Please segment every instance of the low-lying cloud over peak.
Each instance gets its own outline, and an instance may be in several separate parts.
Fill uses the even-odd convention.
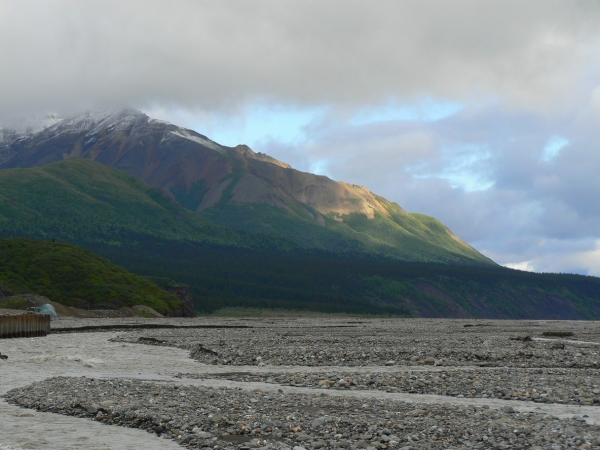
[[[592,2],[532,1],[381,1],[375,5],[365,1],[240,1],[217,2],[182,0],[167,3],[159,0],[96,3],[62,0],[29,4],[11,0],[0,4],[0,43],[4,70],[0,88],[4,114],[34,108],[46,110],[96,106],[146,105],[153,102],[203,109],[233,109],[255,101],[311,106],[331,103],[358,107],[395,97],[409,99],[423,94],[477,102],[480,95],[496,96],[512,105],[529,108],[557,107],[575,93],[572,82],[588,69],[589,56],[597,52],[600,6]]]
[[[407,209],[436,216],[471,244],[499,262],[530,270],[575,271],[600,275],[600,218],[599,193],[600,53],[600,7],[597,2],[545,0],[520,1],[436,0],[367,2],[363,1],[173,1],[83,2],[62,0],[31,3],[10,0],[0,3],[0,58],[2,62],[0,123],[27,122],[27,118],[53,111],[67,115],[79,110],[131,106],[144,109],[150,115],[192,128],[226,145],[244,143],[298,167],[362,185],[399,203]]]

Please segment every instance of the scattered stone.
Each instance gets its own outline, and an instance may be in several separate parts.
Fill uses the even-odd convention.
[[[142,330],[122,334],[111,341],[177,347],[189,350],[191,357],[204,364],[236,366],[305,366],[309,367],[328,366],[352,367],[371,366],[413,366],[417,364],[445,367],[470,366],[508,368],[599,368],[599,347],[596,343],[560,342],[539,340],[532,335],[543,333],[534,331],[537,326],[545,326],[544,333],[575,333],[564,329],[564,323],[556,322],[556,330],[550,329],[548,323],[524,327],[524,322],[491,322],[466,328],[464,324],[441,320],[428,323],[426,330],[418,321],[395,319],[369,322],[369,333],[363,333],[366,325],[338,320],[307,321],[294,324],[290,321],[277,322],[258,320],[251,326],[243,323],[247,328],[237,328],[225,337],[218,327],[233,325],[224,319],[223,323],[210,325],[216,328],[176,330],[164,329]],[[585,331],[590,340],[600,342],[600,328],[592,332]],[[302,332],[290,332],[300,327]]]
[[[88,413],[94,415],[98,413],[100,407],[96,404],[90,404],[92,405],[88,405],[86,409]]]
[[[499,410],[440,404],[424,405],[379,399],[339,398],[315,394],[273,393],[254,392],[236,389],[187,386],[177,386],[126,379],[96,380],[84,377],[76,378],[56,377],[8,392],[4,398],[11,404],[43,411],[87,418],[107,424],[139,428],[176,441],[183,447],[196,449],[200,447],[295,449],[330,448],[357,449],[420,448],[435,449],[462,448],[564,448],[568,447],[592,448],[600,442],[600,427],[583,423],[583,418],[559,419],[531,413],[520,413],[512,408]],[[316,417],[310,412],[315,406],[328,414]],[[259,399],[255,406],[248,408],[251,399]],[[186,398],[184,402],[176,402],[182,395]],[[97,406],[111,404],[104,410]],[[165,406],[174,403],[178,406]]]
[[[327,422],[328,418],[329,417],[323,416],[325,417],[320,417],[313,420],[312,425],[313,428],[319,427],[324,425]]]
[[[225,374],[221,377],[235,382],[262,382],[268,379],[270,384],[279,384],[283,386],[299,385],[316,389],[346,389],[443,395],[452,396],[459,398],[497,398],[511,400],[543,403],[583,404],[600,405],[600,383],[597,378],[599,370],[594,368],[576,369],[480,368],[477,372],[460,370],[450,370],[442,368],[436,371],[403,370],[394,372],[371,373],[351,372],[331,372],[315,374],[308,373],[301,376],[275,372],[259,373]],[[177,374],[182,378],[210,378],[211,374]],[[340,380],[335,383],[332,379]],[[573,395],[576,390],[579,394]]]

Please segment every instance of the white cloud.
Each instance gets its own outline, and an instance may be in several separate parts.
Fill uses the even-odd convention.
[[[534,266],[532,261],[521,261],[523,262],[511,263],[507,263],[503,266],[513,269],[524,271],[528,271],[530,272],[535,271],[535,266]]]
[[[589,275],[600,276],[600,240],[595,241],[595,248],[589,250],[584,252],[575,253],[569,256],[568,260],[573,266],[577,267],[585,268]]]
[[[600,276],[600,240],[590,240],[592,241],[578,242],[575,246],[553,243],[548,246],[548,252],[533,256],[533,259],[524,261],[503,263],[504,266],[514,269],[537,272],[572,273],[582,273],[595,276]],[[581,251],[571,247],[584,247]]]

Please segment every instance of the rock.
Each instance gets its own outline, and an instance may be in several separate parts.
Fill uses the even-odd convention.
[[[89,414],[97,414],[100,408],[100,406],[96,404],[89,404],[86,409]]]
[[[328,418],[327,416],[323,416],[315,419],[312,421],[312,427],[314,428],[322,426],[327,423]]]
[[[198,431],[194,433],[196,434],[196,436],[201,439],[208,439],[212,437],[213,436],[210,432],[202,431]]]

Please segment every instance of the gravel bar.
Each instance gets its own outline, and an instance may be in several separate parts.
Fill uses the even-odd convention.
[[[182,332],[168,329],[134,332],[120,336],[114,341],[177,347],[190,351],[193,358],[204,364],[238,366],[242,365],[271,366],[291,365],[304,366],[338,366],[342,367],[431,365],[449,367],[466,366],[516,368],[600,368],[600,324],[596,322],[565,322],[473,321],[421,319],[335,320],[262,320],[238,321],[251,327],[227,334],[222,329],[189,329]],[[545,338],[543,333],[573,333],[569,338]]]
[[[600,427],[586,424],[582,418],[561,420],[542,414],[517,412],[509,407],[503,410],[449,405],[413,404],[375,399],[338,398],[322,393],[307,395],[281,392],[277,393],[236,389],[186,386],[118,379],[107,380],[82,377],[74,378],[56,377],[8,392],[5,397],[9,403],[37,410],[88,418],[107,424],[139,428],[177,442],[187,448],[302,448],[431,449],[469,448],[562,448],[566,447],[591,448],[600,446]]]
[[[416,394],[446,395],[455,397],[480,398],[495,398],[507,400],[532,401],[538,403],[555,403],[579,405],[600,405],[600,378],[598,370],[548,369],[486,369],[463,371],[437,369],[432,371],[408,370],[393,372],[345,372],[335,371],[304,373],[278,373],[274,372],[248,373],[225,372],[221,374],[178,374],[182,378],[205,379],[219,377],[233,381],[244,382],[261,382],[286,386],[308,387],[317,389],[352,390],[376,390],[390,393],[397,392]]]
[[[322,449],[414,450],[437,449],[600,449],[600,322],[549,321],[479,321],[428,319],[372,319],[345,317],[138,319],[93,319],[52,321],[52,328],[64,331],[44,338],[3,341],[0,392],[6,401],[0,409],[0,423],[17,423],[20,411],[33,411],[23,424],[36,423],[39,430],[49,416],[69,418],[73,436],[97,437],[97,431],[82,424],[106,427],[107,433],[126,437],[118,430],[128,430],[148,437],[146,448],[277,449],[303,450]],[[13,425],[6,441],[0,432],[0,445],[29,442]],[[126,445],[105,447],[130,449],[134,439]],[[45,448],[41,442],[30,448]]]

